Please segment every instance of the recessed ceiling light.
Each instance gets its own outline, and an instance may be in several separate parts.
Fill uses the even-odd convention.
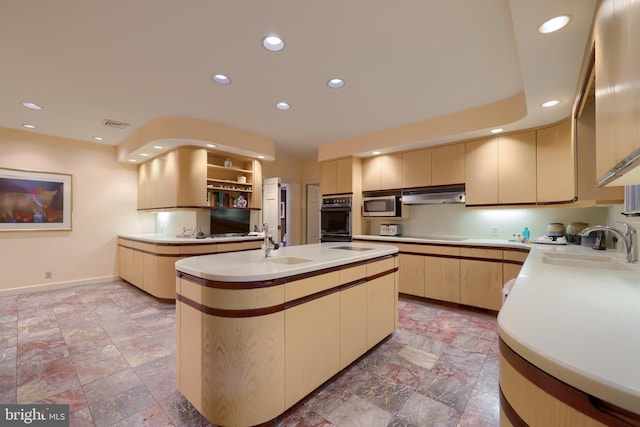
[[[164,147],[159,145],[154,145],[153,148],[156,149],[164,149]]]
[[[42,110],[43,108],[43,107],[37,104],[29,102],[23,102],[22,105],[27,108],[35,110]]]
[[[567,14],[552,18],[544,22],[538,27],[538,31],[544,34],[554,32],[562,28],[568,24],[572,17],[571,15]]]
[[[36,125],[30,124],[23,124],[23,127],[30,129],[35,129],[36,127]]]
[[[553,99],[555,100],[550,100],[545,102],[541,104],[541,106],[546,108],[548,107],[552,107],[557,105],[561,102],[559,100]]]
[[[207,147],[212,148],[216,148],[216,145],[215,144],[211,144],[210,143],[206,144]]]
[[[140,153],[140,156],[143,157],[149,157],[149,154],[145,153]]]
[[[378,155],[382,153],[379,151],[373,151],[372,154],[374,155]]]
[[[227,85],[230,84],[230,79],[228,76],[221,74],[216,74],[212,76],[212,80],[216,83],[223,85]]]
[[[341,88],[343,87],[345,83],[342,79],[338,78],[332,78],[334,79],[330,79],[327,83],[328,87],[335,89]]]
[[[135,159],[129,159],[129,162],[133,162],[131,163],[136,162],[138,161]]]
[[[490,132],[494,134],[500,133],[504,131],[504,129],[502,128],[495,128],[490,131]]]
[[[270,51],[275,52],[282,50],[284,47],[284,42],[280,37],[273,35],[269,36],[268,36],[263,39],[263,45],[266,49]]]
[[[97,141],[102,141],[105,139],[102,137],[98,136],[94,136],[93,139]]]
[[[281,101],[276,104],[276,107],[281,110],[288,110],[290,107],[290,105],[286,102]]]
[[[260,159],[265,159],[266,157],[267,156],[261,155],[256,156]]]

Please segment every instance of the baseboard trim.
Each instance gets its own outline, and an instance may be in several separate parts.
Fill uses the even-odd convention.
[[[119,276],[106,276],[87,279],[74,280],[70,281],[43,284],[31,285],[18,288],[0,289],[0,297],[5,296],[9,296],[29,293],[38,292],[43,292],[80,286],[111,282],[118,280],[120,280]]]

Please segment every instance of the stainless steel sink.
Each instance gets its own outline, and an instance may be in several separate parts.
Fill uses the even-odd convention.
[[[309,262],[313,262],[311,261],[313,260],[304,258],[296,257],[274,257],[270,258],[266,258],[267,261],[282,264],[286,264],[288,265],[293,264],[297,264]]]

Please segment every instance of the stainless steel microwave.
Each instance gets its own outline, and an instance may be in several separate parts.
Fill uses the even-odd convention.
[[[401,202],[400,197],[391,195],[392,196],[385,196],[367,197],[363,198],[363,216],[368,217],[401,217]]]

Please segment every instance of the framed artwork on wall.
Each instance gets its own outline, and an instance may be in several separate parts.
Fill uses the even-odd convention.
[[[0,231],[72,230],[72,176],[67,174],[0,168]]]

